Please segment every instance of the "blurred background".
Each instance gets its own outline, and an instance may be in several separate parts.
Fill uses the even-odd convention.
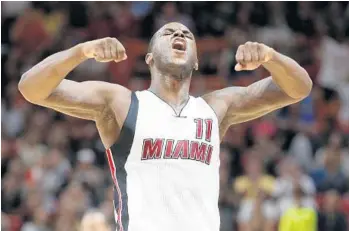
[[[346,231],[349,218],[349,155],[348,139],[349,133],[349,2],[150,2],[1,2],[1,181],[1,231],[77,231],[84,211],[93,208],[101,209],[113,228],[112,182],[105,158],[104,148],[98,136],[94,123],[66,116],[26,102],[16,88],[22,73],[49,55],[85,41],[109,36],[118,38],[126,47],[128,59],[120,64],[87,61],[74,70],[68,77],[77,81],[98,80],[122,84],[133,90],[147,89],[150,80],[148,68],[144,61],[149,39],[156,30],[167,22],[176,21],[183,23],[196,34],[199,53],[199,70],[194,75],[191,87],[191,94],[198,96],[206,92],[232,85],[245,86],[269,75],[262,67],[256,71],[236,73],[234,69],[237,46],[250,40],[264,43],[293,58],[307,70],[314,83],[312,94],[301,102],[256,120],[231,127],[224,138],[221,150],[220,191],[221,231],[278,230],[291,230],[286,228],[301,213],[303,217],[303,227],[317,226],[319,231]]]

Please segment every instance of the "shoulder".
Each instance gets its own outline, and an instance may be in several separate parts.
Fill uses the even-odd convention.
[[[245,93],[245,87],[229,87],[211,92],[208,93],[202,96],[201,96],[203,100],[205,100],[210,107],[214,110],[220,122],[223,120],[229,108],[233,102],[241,102],[238,98],[242,98]]]

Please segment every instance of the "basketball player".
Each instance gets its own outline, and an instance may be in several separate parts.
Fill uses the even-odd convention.
[[[97,81],[77,82],[65,79],[69,72],[85,60],[92,58],[99,62],[120,61],[127,59],[125,48],[116,38],[107,38],[86,42],[69,49],[50,56],[26,72],[19,83],[19,89],[25,98],[32,103],[50,108],[72,116],[95,121],[99,133],[106,150],[115,187],[115,198],[114,202],[118,230],[125,231],[180,231],[218,231],[220,223],[218,205],[219,181],[219,152],[220,140],[224,135],[229,126],[257,118],[279,108],[295,103],[307,96],[311,90],[312,83],[306,71],[293,60],[262,44],[249,42],[239,47],[236,54],[237,64],[235,68],[237,71],[257,69],[261,65],[271,73],[271,77],[259,81],[247,87],[230,87],[209,93],[197,98],[189,96],[189,88],[193,71],[198,69],[198,59],[194,35],[181,23],[169,23],[157,31],[151,40],[145,62],[149,65],[151,76],[151,84],[148,90],[133,92],[120,85]]]

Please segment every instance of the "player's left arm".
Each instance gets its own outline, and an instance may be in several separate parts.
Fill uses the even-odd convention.
[[[265,68],[270,72],[271,76],[254,83],[246,87],[229,87],[221,90],[215,91],[203,96],[203,97],[217,114],[220,123],[221,137],[230,125],[236,124],[257,118],[282,107],[298,102],[308,96],[312,87],[312,82],[307,72],[294,60],[284,55],[277,52],[273,49],[263,44],[247,42],[246,44],[239,46],[236,55],[237,64],[234,69],[238,71],[249,70],[253,70],[262,65]]]

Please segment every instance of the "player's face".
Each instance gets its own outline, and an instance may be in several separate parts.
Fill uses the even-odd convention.
[[[191,72],[193,69],[197,69],[197,52],[195,39],[193,35],[188,28],[183,25],[179,23],[169,23],[162,27],[156,34],[155,40],[153,46],[152,53],[152,57],[155,64],[157,66],[160,68],[174,67],[178,67],[185,71]]]

